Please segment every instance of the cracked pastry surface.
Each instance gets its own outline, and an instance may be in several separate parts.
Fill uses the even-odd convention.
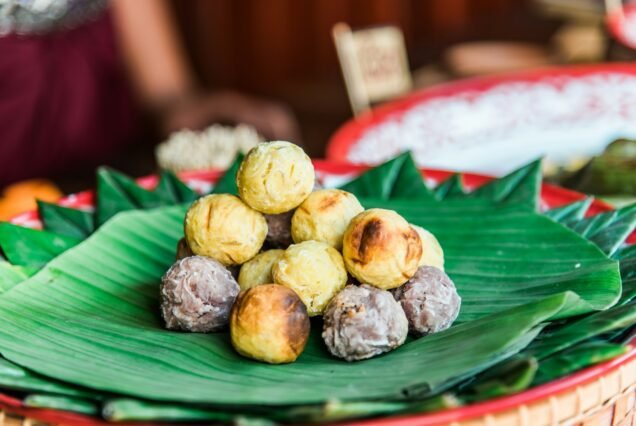
[[[364,284],[360,286],[349,285],[331,300],[325,311],[322,337],[331,354],[349,361],[353,361],[365,359],[390,351],[403,344],[408,334],[408,322],[404,312],[399,304],[388,291]]]
[[[200,256],[193,256],[181,259],[174,263],[162,278],[160,289],[160,300],[162,316],[168,329],[198,332],[210,332],[219,330],[228,325],[230,311],[239,292],[239,286],[226,267],[213,259]]]

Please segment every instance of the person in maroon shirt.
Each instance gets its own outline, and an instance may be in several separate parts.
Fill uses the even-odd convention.
[[[199,87],[189,66],[166,0],[67,0],[63,3],[52,0],[0,0],[0,186],[19,180],[39,176],[52,176],[79,166],[92,167],[126,151],[133,141],[140,110],[152,116],[163,134],[183,128],[202,128],[214,122],[246,123],[252,125],[267,138],[296,140],[297,125],[287,109],[277,104],[232,92],[207,92]]]

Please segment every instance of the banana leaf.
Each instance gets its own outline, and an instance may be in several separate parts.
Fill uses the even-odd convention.
[[[59,396],[54,396],[43,394],[30,394],[23,400],[23,404],[27,407],[52,409],[73,412],[88,415],[96,415],[100,413],[100,405],[94,401],[78,398]]]
[[[359,197],[372,197],[385,200],[390,198],[396,187],[396,182],[407,159],[410,158],[410,154],[406,152],[384,163],[365,172],[356,178],[339,188],[355,194]],[[414,185],[420,189],[424,183],[422,178],[418,171],[418,179],[414,181],[410,180],[406,185]],[[406,171],[404,176],[414,174]],[[398,190],[401,191],[406,191],[405,187]],[[413,192],[421,192],[416,189]],[[415,164],[411,160],[410,164]]]
[[[412,156],[406,152],[404,161],[393,184],[389,198],[393,199],[397,199],[401,198],[408,199],[433,200],[434,196],[433,192],[429,189],[425,183],[421,173],[416,164]]]
[[[44,229],[50,232],[75,238],[84,239],[90,235],[95,229],[93,214],[90,212],[61,206],[41,201],[38,201],[38,210]]]
[[[0,294],[14,287],[14,286],[27,279],[29,275],[22,267],[12,265],[5,261],[0,261]]]
[[[185,203],[190,203],[197,199],[199,195],[184,183],[173,173],[164,169],[160,174],[160,179],[154,191],[160,194],[164,204],[162,205],[167,205]]]
[[[612,256],[616,251],[636,228],[636,203],[622,208],[597,215],[581,220],[574,219],[564,222],[564,224],[591,241],[601,248],[608,256]]]
[[[517,356],[504,361],[483,373],[462,390],[460,397],[464,400],[471,402],[495,398],[520,392],[528,388],[532,383],[539,366],[538,362],[534,357],[528,356]]]
[[[157,403],[133,399],[123,398],[118,398],[105,402],[102,413],[107,420],[118,422],[125,421],[148,421],[160,419],[163,421],[181,421],[185,422],[204,421],[230,422],[236,419],[236,414],[205,408],[173,404]]]
[[[68,249],[78,244],[82,240],[75,238],[49,232],[30,229],[26,228],[6,222],[0,223],[0,246],[6,257],[12,264],[26,267],[39,269],[51,260]]]
[[[199,335],[164,331],[157,315],[157,280],[172,261],[175,243],[181,235],[181,222],[186,206],[178,206],[145,212],[141,211],[120,214],[82,244],[58,257],[33,278],[4,294],[0,301],[0,347],[5,358],[41,374],[87,387],[151,399],[235,405],[254,404],[263,405],[317,403],[331,399],[351,400],[421,398],[442,391],[467,376],[472,375],[522,350],[540,331],[539,325],[582,304],[578,299],[560,294],[459,325],[447,331],[414,341],[385,356],[359,363],[349,364],[332,358],[325,352],[317,329],[298,363],[273,367],[241,358],[229,347],[227,334]],[[314,384],[309,388],[303,385],[309,381]],[[588,244],[575,236],[583,246]],[[546,219],[549,225],[559,226]]]
[[[545,333],[538,339],[529,346],[525,353],[536,357],[540,360],[588,339],[611,331],[623,329],[633,326],[636,322],[636,311],[635,306],[628,304],[627,305],[617,306],[610,309],[592,314],[575,321],[569,322],[565,325],[554,330]]]
[[[239,153],[232,164],[225,172],[221,178],[217,181],[213,189],[212,193],[221,193],[238,194],[238,188],[236,182],[236,175],[244,156],[243,154]]]
[[[193,201],[198,195],[170,172],[162,172],[158,185],[152,192],[141,187],[132,179],[118,172],[102,167],[97,173],[97,209],[96,213],[56,205],[39,201],[38,209],[45,231],[37,231],[6,223],[0,223],[0,246],[8,259],[13,264],[27,267],[31,270],[37,270],[60,254],[77,244],[95,231],[96,225],[101,224],[119,212],[135,209],[147,209]],[[0,273],[0,292],[6,290],[6,287],[15,285],[5,268]]]
[[[604,342],[586,342],[551,356],[542,361],[532,384],[534,386],[549,382],[568,375],[581,369],[613,358],[626,353],[628,347],[622,345]]]
[[[135,180],[119,172],[102,166],[97,172],[96,222],[99,227],[119,212],[137,209],[149,209],[194,201],[199,196],[172,173],[168,171],[162,171],[157,186],[152,190],[148,190],[137,184]]]
[[[582,220],[594,200],[593,196],[585,198],[585,199],[548,210],[544,214],[554,220],[561,223],[572,220]]]
[[[133,210],[140,207],[139,203],[134,200],[129,193],[121,187],[120,183],[122,179],[117,180],[114,176],[115,172],[108,168],[103,167],[98,169],[97,174],[96,202],[95,221],[96,226],[101,226],[118,213],[124,211]]]
[[[632,246],[627,246],[620,249],[613,255],[613,258],[619,260],[622,281],[622,294],[618,304],[624,305],[636,299],[636,245],[630,245]]]
[[[536,160],[518,169],[503,177],[493,180],[478,188],[472,192],[464,195],[451,190],[444,198],[465,197],[476,198],[474,197],[489,199],[495,202],[513,204],[524,207],[528,211],[538,211],[540,192],[542,182],[541,177],[541,160]]]
[[[622,248],[615,252],[612,257],[620,262],[621,275],[623,279],[627,279],[636,278],[636,245],[631,245]]]
[[[444,393],[422,401],[414,402],[390,402],[381,401],[347,402],[333,400],[321,405],[257,409],[248,417],[243,413],[222,410],[191,405],[159,403],[137,399],[123,398],[118,398],[107,401],[104,405],[103,412],[104,417],[111,421],[154,421],[158,420],[183,422],[188,421],[222,421],[243,424],[247,421],[257,424],[261,421],[267,423],[265,416],[277,422],[320,422],[333,422],[353,419],[402,414],[427,412],[459,407],[463,404],[458,398],[451,394]]]
[[[464,403],[454,395],[449,393],[444,393],[421,401],[413,402],[385,401],[345,402],[335,400],[330,401],[325,404],[316,406],[302,406],[270,412],[268,416],[276,421],[287,422],[335,422],[354,419],[402,414],[408,414],[428,412],[460,407]]]
[[[617,305],[625,305],[632,302],[636,299],[636,278],[631,278],[623,281],[623,288],[621,297]]]
[[[41,393],[45,392],[53,396],[65,396],[97,399],[100,398],[92,392],[88,391],[47,378],[31,372],[18,365],[12,363],[5,359],[0,358],[0,387],[6,389],[28,392],[36,392]]]
[[[449,198],[460,198],[465,197],[466,193],[461,175],[457,174],[453,174],[447,179],[436,187],[434,190],[435,197],[439,200],[443,200]]]
[[[519,212],[513,208],[496,210],[476,198],[473,205],[468,199],[445,201],[436,206],[430,203],[425,206],[408,205],[402,201],[385,201],[360,199],[364,207],[382,207],[396,210],[410,222],[423,227],[434,233],[444,248],[446,256],[445,268],[454,281],[463,300],[458,322],[469,321],[500,309],[510,308],[524,301],[537,300],[556,292],[573,291],[581,296],[581,303],[562,315],[573,315],[607,308],[616,303],[621,293],[621,284],[617,264],[606,257],[593,243],[583,240],[577,235],[549,219],[538,214]]]

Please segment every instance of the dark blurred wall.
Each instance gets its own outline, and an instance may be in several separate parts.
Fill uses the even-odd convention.
[[[543,21],[532,12],[529,0],[174,0],[174,6],[193,62],[204,84],[210,87],[229,87],[261,95],[271,96],[290,104],[300,119],[305,142],[312,156],[320,156],[330,135],[350,114],[331,36],[331,28],[336,22],[345,21],[354,28],[387,23],[398,24],[404,30],[411,64],[415,68],[438,59],[445,47],[456,42],[475,39],[499,39],[537,41],[546,41],[555,26]]]

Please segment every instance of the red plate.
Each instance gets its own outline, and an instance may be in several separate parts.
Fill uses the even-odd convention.
[[[594,366],[565,378],[540,386],[518,394],[456,409],[451,409],[429,414],[402,416],[373,420],[354,421],[346,424],[353,426],[399,426],[434,425],[467,420],[499,412],[557,394],[595,380],[636,359],[636,349],[632,349],[629,353],[608,362]],[[113,424],[99,419],[72,413],[53,410],[24,407],[21,401],[9,396],[0,394],[0,407],[8,412],[54,424],[92,426]],[[315,159],[314,163],[319,180],[329,186],[338,184],[350,179],[365,171],[368,167]],[[585,195],[555,186],[543,184],[541,198],[543,209],[553,208],[585,198]],[[209,188],[222,174],[215,171],[187,173],[181,176],[190,186],[204,190]],[[93,208],[93,193],[83,192],[65,198],[59,203],[69,207],[80,208]],[[28,212],[15,218],[12,222],[31,227],[39,227],[40,223],[36,212]],[[426,181],[435,185],[450,176],[451,172],[436,170],[423,170]],[[492,178],[466,173],[464,181],[467,187],[472,189],[481,185]],[[592,215],[613,209],[612,207],[599,201],[594,201],[588,214]],[[139,183],[148,188],[152,188],[157,182],[155,175],[139,179]],[[143,423],[133,423],[138,426]],[[116,423],[122,425],[126,423]]]
[[[602,152],[607,144],[617,137],[636,137],[636,64],[604,64],[600,65],[556,68],[462,80],[425,89],[379,107],[347,123],[334,134],[328,146],[327,157],[331,160],[361,164],[378,164],[405,150],[411,150],[417,163],[422,167],[473,172],[494,176],[500,176],[543,155],[550,164],[566,164]]]

